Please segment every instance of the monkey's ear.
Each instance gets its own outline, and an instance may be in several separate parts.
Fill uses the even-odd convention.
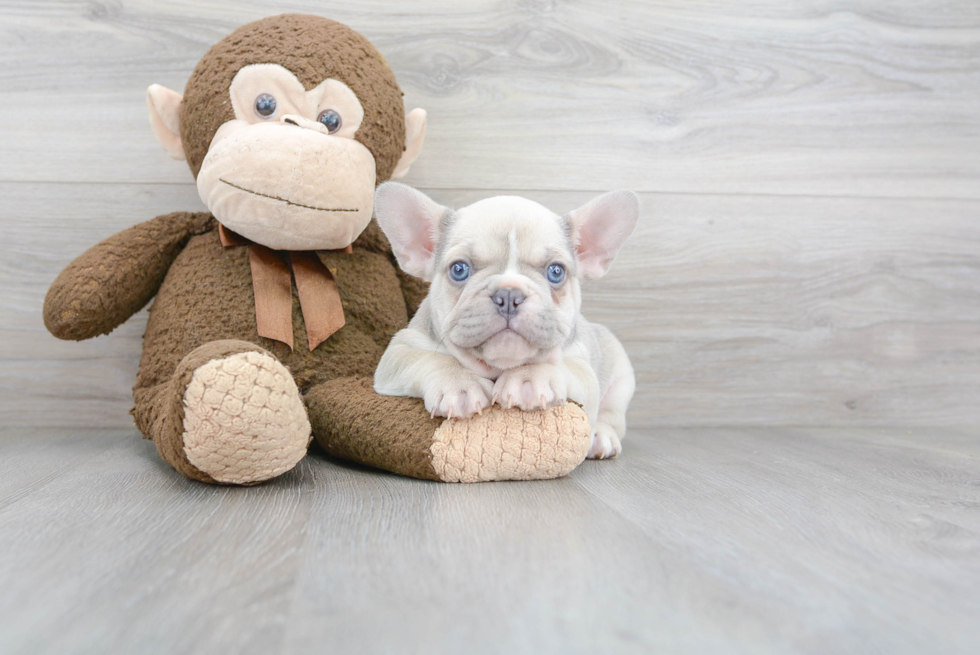
[[[406,138],[405,149],[391,175],[391,179],[400,179],[408,173],[411,165],[419,155],[425,138],[427,113],[424,109],[416,108],[406,115],[405,123],[406,127]]]
[[[635,227],[639,212],[639,199],[636,193],[628,190],[619,190],[610,192],[597,197],[581,207],[569,213],[566,217],[572,228],[572,234],[581,275],[585,279],[594,279],[600,277],[606,273],[618,252]]]
[[[147,89],[147,102],[151,126],[157,139],[171,157],[177,160],[182,160],[186,159],[180,136],[179,114],[182,95],[161,85],[153,84]]]
[[[434,252],[442,217],[451,210],[438,204],[422,193],[406,185],[395,182],[385,182],[377,188],[375,198],[375,214],[379,224],[389,241],[400,267],[407,273],[431,282]]]

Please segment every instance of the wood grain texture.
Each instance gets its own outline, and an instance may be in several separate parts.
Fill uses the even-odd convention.
[[[586,286],[585,316],[609,326],[622,339],[638,372],[639,387],[629,416],[633,426],[740,425],[974,425],[980,422],[980,240],[979,203],[974,201],[644,194],[641,224],[606,278]],[[47,287],[64,265],[92,244],[136,222],[171,210],[203,208],[191,185],[105,185],[0,183],[12,216],[0,247],[0,285],[6,290],[0,324],[0,382],[5,392],[0,417],[6,424],[126,427],[145,316],[143,312],[111,335],[82,343],[60,342],[47,334],[41,321],[41,305]],[[525,194],[562,213],[585,202],[592,194],[581,192],[534,192]],[[440,202],[460,206],[496,192],[428,190]]]
[[[186,182],[187,168],[164,157],[148,129],[144,96],[147,85],[159,82],[180,91],[194,65],[209,46],[241,24],[280,11],[310,11],[346,22],[375,42],[393,66],[406,93],[406,105],[426,107],[431,121],[426,146],[410,180],[434,188],[602,190],[626,185],[640,191],[980,198],[980,19],[980,6],[972,0],[885,2],[881,0],[740,3],[696,2],[579,2],[482,0],[466,3],[377,1],[341,2],[119,1],[38,3],[31,0],[4,0],[0,5],[0,56],[4,101],[0,106],[0,181]]]
[[[941,640],[952,651],[975,649],[979,633],[974,619],[980,607],[977,540],[980,536],[980,517],[975,504],[972,465],[980,452],[975,431],[949,436],[940,431],[804,430],[710,430],[673,432],[637,443],[638,456],[624,458],[619,469],[595,466],[583,469],[575,481],[636,523],[656,543],[669,552],[683,553],[698,566],[712,571],[741,597],[738,605],[719,608],[748,636],[766,631],[768,625],[780,625],[777,652],[931,652]],[[798,619],[802,614],[817,619],[805,627]],[[757,609],[758,617],[746,616],[746,607]],[[938,600],[934,589],[942,587],[945,600]],[[929,583],[919,576],[928,569]]]
[[[60,471],[54,479],[0,505],[0,649],[5,653],[118,652],[355,653],[729,652],[972,653],[979,647],[980,578],[980,453],[976,431],[815,429],[669,429],[632,435],[618,461],[588,462],[561,481],[460,486],[423,482],[334,463],[314,455],[277,481],[254,488],[221,488],[188,481],[166,467],[135,431],[85,432],[54,430],[0,432],[0,460],[40,440],[51,444],[72,441],[69,461],[54,448],[37,450],[31,466]]]

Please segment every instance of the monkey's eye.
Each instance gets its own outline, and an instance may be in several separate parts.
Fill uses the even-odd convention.
[[[317,120],[326,127],[331,134],[339,130],[342,124],[341,116],[334,110],[328,109],[321,112],[318,117]]]
[[[548,266],[546,271],[547,279],[553,284],[560,284],[563,280],[565,276],[565,269],[561,264],[553,263]]]
[[[470,266],[466,263],[462,261],[457,261],[450,266],[449,273],[451,278],[455,281],[460,282],[466,280],[470,274]]]
[[[254,107],[256,114],[263,118],[270,118],[276,111],[277,105],[276,100],[272,95],[264,93],[258,96],[255,101]]]

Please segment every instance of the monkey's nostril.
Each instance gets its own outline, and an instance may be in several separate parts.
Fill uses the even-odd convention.
[[[284,122],[291,125],[298,126],[298,124],[294,119],[290,118],[283,118]]]

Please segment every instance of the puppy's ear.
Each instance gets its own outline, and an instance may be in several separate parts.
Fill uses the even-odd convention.
[[[618,190],[596,197],[585,205],[569,213],[567,218],[572,228],[572,236],[577,252],[580,276],[585,279],[599,278],[607,272],[614,258],[634,228],[638,218],[639,208],[639,198],[634,192],[627,190]]]
[[[375,214],[380,226],[388,238],[400,267],[409,274],[431,282],[432,268],[436,241],[439,237],[440,221],[449,209],[436,203],[424,194],[404,184],[388,181],[377,187],[375,198]]]

